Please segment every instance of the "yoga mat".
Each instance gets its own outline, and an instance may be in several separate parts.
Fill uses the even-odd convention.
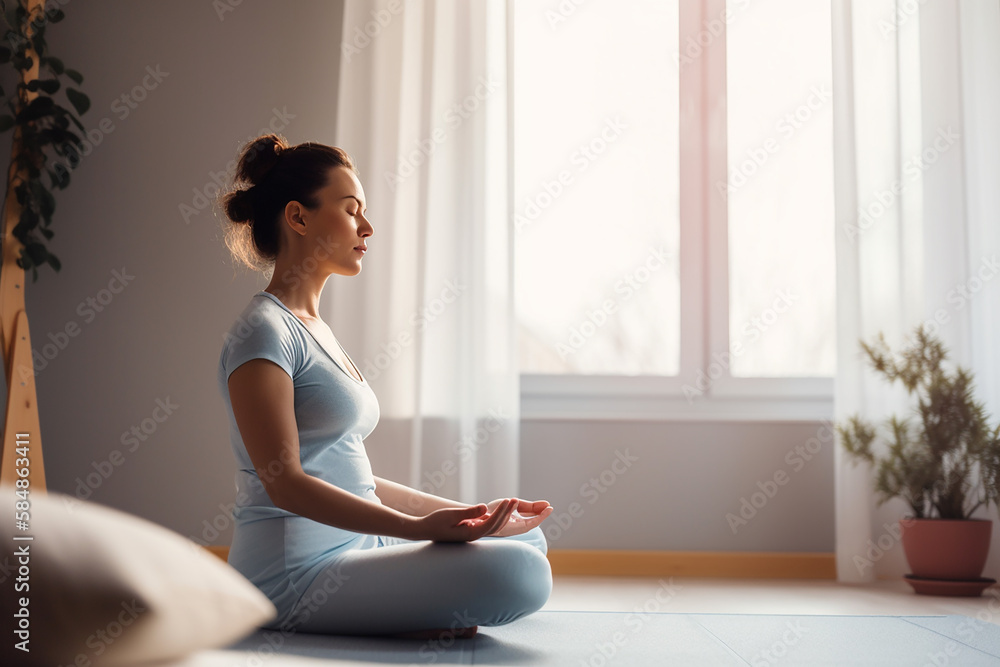
[[[334,661],[355,661],[376,664],[428,665],[432,664],[603,667],[614,665],[633,667],[673,665],[714,666],[828,665],[832,666],[951,665],[970,666],[1000,666],[1000,627],[967,616],[858,616],[639,613],[541,611],[502,627],[482,628],[474,639],[442,641],[333,636],[260,630],[227,648],[231,665],[256,664],[280,667],[282,655]]]

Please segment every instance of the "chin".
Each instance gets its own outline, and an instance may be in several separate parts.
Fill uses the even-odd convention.
[[[335,266],[332,270],[333,274],[349,277],[357,275],[362,271],[362,266],[361,262],[355,262],[357,263],[342,264]]]

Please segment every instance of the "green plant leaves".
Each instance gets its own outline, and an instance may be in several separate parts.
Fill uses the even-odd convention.
[[[63,62],[60,59],[52,57],[44,57],[40,59],[40,65],[48,67],[52,73],[58,76],[64,73],[65,69]]]
[[[922,326],[917,328],[910,344],[894,355],[881,333],[872,343],[860,343],[872,368],[892,383],[899,381],[916,400],[912,421],[892,416],[886,423],[888,433],[880,433],[856,415],[837,427],[844,448],[853,458],[875,464],[875,487],[881,503],[898,496],[909,504],[916,518],[968,519],[982,505],[1000,505],[1000,424],[991,429],[984,404],[975,400],[972,373],[960,366],[952,370],[945,367],[948,352],[940,341]]]
[[[51,188],[64,189],[68,186],[70,180],[70,169],[60,163],[55,170],[48,170],[48,174],[50,178]]]
[[[0,114],[0,132],[15,128],[20,142],[8,178],[15,178],[14,194],[21,213],[12,231],[21,245],[17,263],[23,270],[31,269],[33,280],[37,280],[39,267],[46,264],[59,271],[62,263],[44,244],[54,236],[50,226],[56,207],[54,190],[68,187],[72,170],[79,164],[84,128],[77,116],[87,113],[91,105],[89,97],[77,88],[84,81],[81,73],[67,67],[61,59],[48,55],[46,32],[48,24],[62,21],[66,16],[60,8],[37,6],[29,15],[22,0],[11,2],[0,0],[0,8],[8,26],[0,40],[0,66],[8,62],[21,82],[37,58],[40,74],[27,82],[17,84],[16,93],[6,99],[10,114]],[[64,90],[68,105],[64,107],[51,96]],[[34,99],[27,103],[26,93],[35,93]],[[66,77],[72,85],[65,85],[62,76]],[[1,89],[0,96],[7,97]]]
[[[26,85],[27,90],[33,92],[40,90],[48,94],[53,94],[59,90],[60,86],[58,79],[35,79],[28,82]]]
[[[29,193],[34,202],[37,211],[47,225],[51,221],[52,215],[55,209],[55,200],[51,193],[45,187],[40,180],[34,180],[29,182]]]
[[[29,258],[36,264],[41,264],[45,263],[48,254],[44,245],[37,242],[31,242],[25,245],[25,251]]]
[[[67,98],[73,106],[77,113],[77,114],[82,115],[90,108],[90,101],[87,95],[73,88],[66,88],[66,94]],[[68,75],[70,70],[66,70]]]
[[[58,125],[43,129],[38,133],[40,142],[44,145],[51,145],[56,153],[60,155],[67,155],[70,151],[82,145],[82,140],[77,134]]]

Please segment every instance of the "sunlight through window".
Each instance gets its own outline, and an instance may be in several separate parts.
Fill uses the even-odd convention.
[[[627,10],[611,0],[556,4],[531,1],[514,2],[514,224],[516,231],[516,270],[521,372],[529,373],[677,375],[679,365],[678,198],[678,2],[630,0]]]
[[[831,11],[829,0],[759,0],[748,6],[745,0],[731,0],[728,5],[732,17],[727,27],[728,183],[714,183],[715,194],[728,199],[730,340],[733,376],[830,376],[835,370],[835,283],[832,128]]]

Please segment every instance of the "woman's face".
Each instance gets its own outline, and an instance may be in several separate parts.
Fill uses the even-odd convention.
[[[361,184],[354,172],[345,167],[333,167],[330,171],[328,184],[317,192],[318,205],[315,209],[307,210],[304,215],[306,235],[312,254],[318,265],[327,266],[332,273],[350,276],[360,273],[367,238],[373,234],[373,228],[366,216],[366,198]]]

